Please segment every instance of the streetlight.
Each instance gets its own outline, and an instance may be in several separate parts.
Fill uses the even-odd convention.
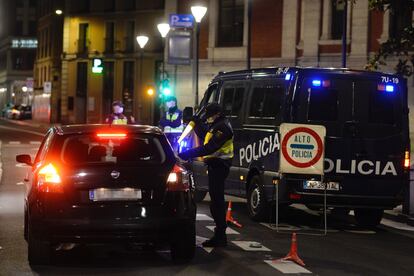
[[[60,15],[64,14],[62,13],[64,12],[60,9],[56,9],[55,12],[55,14]]]
[[[140,77],[139,82],[141,87],[142,95],[143,93],[143,88],[144,90],[142,78],[143,64],[143,58],[144,48],[148,42],[149,38],[149,37],[144,35],[140,35],[136,37],[136,39],[141,49],[140,54]],[[138,106],[138,121],[141,120],[141,107]]]
[[[199,39],[200,27],[200,23],[207,11],[207,7],[201,6],[191,6],[191,11],[195,19],[196,23],[196,43],[195,64],[196,69],[195,67],[196,72],[195,73],[195,86],[196,84],[195,91],[195,106],[199,105],[198,104],[198,90],[199,60]]]
[[[170,30],[170,27],[168,23],[161,23],[157,25],[157,28],[160,33],[162,38],[163,38],[164,47],[163,47],[165,50],[165,39]],[[165,77],[165,53],[163,53],[162,73],[162,81]]]

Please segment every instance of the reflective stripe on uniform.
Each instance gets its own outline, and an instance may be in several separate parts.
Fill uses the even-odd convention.
[[[178,126],[180,127],[174,128],[168,126],[164,127],[164,133],[182,133],[183,131],[183,125]]]
[[[114,119],[112,122],[112,124],[119,125],[124,125],[128,124],[128,122],[127,118],[122,118],[124,119]]]
[[[233,138],[230,139],[224,143],[222,147],[212,154],[207,156],[204,156],[204,159],[212,158],[229,159],[233,158],[234,154]],[[213,134],[212,132],[208,132],[205,137],[204,141],[204,145],[205,145],[210,141],[213,136]]]
[[[168,120],[172,122],[178,119],[179,113],[175,112],[177,113],[174,113],[170,114],[172,113],[167,113],[167,116],[166,116]]]

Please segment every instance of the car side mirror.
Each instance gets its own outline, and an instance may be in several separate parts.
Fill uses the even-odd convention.
[[[189,123],[191,120],[193,116],[194,111],[192,107],[185,107],[183,111],[183,122],[185,123]]]
[[[16,155],[16,160],[18,163],[22,163],[32,166],[33,164],[31,160],[31,156],[27,154]]]

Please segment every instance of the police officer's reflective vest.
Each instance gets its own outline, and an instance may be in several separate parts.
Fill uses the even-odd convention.
[[[112,124],[117,125],[126,125],[128,124],[128,120],[125,116],[124,118],[118,118],[113,120],[112,123]]]
[[[175,128],[168,126],[164,127],[164,133],[182,133],[183,131],[183,125],[181,121],[181,125]],[[167,112],[166,117],[167,120],[171,122],[173,122],[177,120],[179,116],[179,113],[177,112],[171,113]]]
[[[212,154],[203,157],[204,159],[215,158],[219,158],[225,160],[233,158],[234,154],[234,152],[233,137],[225,142],[221,148]],[[210,140],[213,136],[213,135],[212,131],[209,131],[206,135],[204,141],[204,145],[206,145]]]

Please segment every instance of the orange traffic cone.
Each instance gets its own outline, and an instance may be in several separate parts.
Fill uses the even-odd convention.
[[[243,226],[237,222],[232,216],[231,211],[232,213],[232,202],[230,201],[229,200],[228,207],[226,215],[226,222],[231,223],[240,228]]]
[[[297,248],[297,242],[296,233],[292,233],[291,247],[289,252],[286,257],[276,260],[277,261],[284,260],[288,260],[293,261],[300,265],[305,266],[305,264],[302,260],[298,255]]]

